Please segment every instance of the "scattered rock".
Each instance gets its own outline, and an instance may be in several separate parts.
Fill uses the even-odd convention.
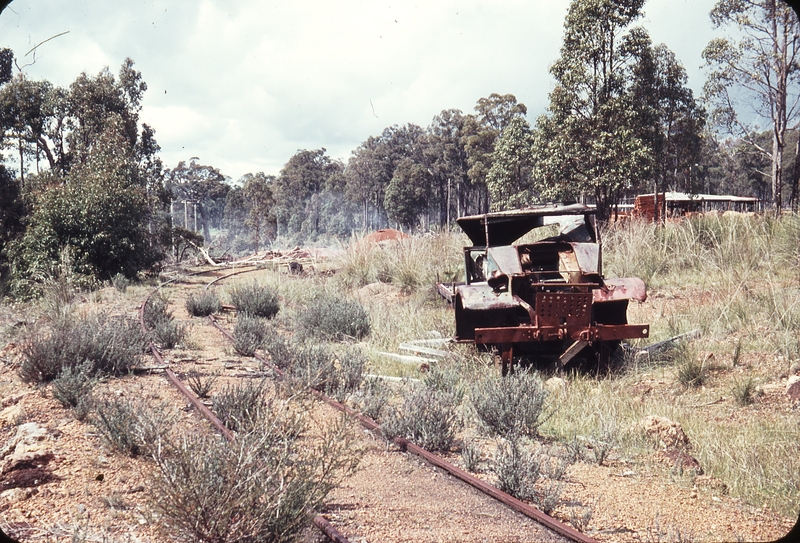
[[[684,451],[676,448],[666,448],[655,453],[655,459],[678,469],[682,472],[687,471],[693,471],[698,475],[703,475],[703,470],[698,460]]]
[[[695,486],[699,488],[711,491],[717,494],[727,495],[728,491],[727,485],[722,481],[710,475],[701,475],[695,478]]]
[[[35,493],[34,490],[36,489],[15,487],[4,491],[0,493],[0,495],[7,503],[12,504],[18,503],[27,499],[31,497]]]
[[[656,444],[662,448],[680,448],[687,449],[691,448],[690,441],[679,424],[665,417],[659,416],[647,416],[636,425],[640,431],[642,431]]]
[[[793,403],[797,403],[800,399],[800,376],[793,375],[789,379],[787,383],[786,393],[788,397]]]
[[[18,404],[18,402],[26,396],[32,392],[27,391],[21,394],[13,395],[9,397],[3,399],[0,403],[0,408],[6,408]]]
[[[6,459],[6,467],[1,472],[7,471],[7,467],[17,462],[47,453],[47,445],[48,433],[47,429],[40,426],[34,422],[18,425],[16,434],[0,452],[0,460]]]
[[[23,407],[19,403],[12,405],[0,411],[0,427],[10,425],[12,425],[23,415],[24,411]]]

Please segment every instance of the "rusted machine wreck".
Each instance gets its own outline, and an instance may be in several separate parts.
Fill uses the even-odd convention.
[[[583,364],[589,367],[607,368],[622,339],[649,337],[649,324],[627,324],[628,300],[645,301],[646,287],[640,278],[603,279],[601,247],[594,222],[594,209],[581,204],[547,206],[462,217],[456,220],[473,245],[464,248],[466,283],[437,283],[438,293],[450,302],[455,311],[456,341],[473,342],[481,349],[498,349],[504,375],[512,370],[515,357],[526,357],[537,365],[551,371]],[[539,240],[514,245],[522,236],[534,237],[537,228],[558,224],[559,234]]]

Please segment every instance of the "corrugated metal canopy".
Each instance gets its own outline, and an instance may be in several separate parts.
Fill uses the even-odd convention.
[[[525,209],[499,212],[462,217],[456,221],[470,239],[474,246],[496,246],[509,245],[533,229],[550,223],[545,221],[545,217],[568,215],[578,215],[595,214],[595,209],[582,204],[573,204],[569,205],[551,205]]]

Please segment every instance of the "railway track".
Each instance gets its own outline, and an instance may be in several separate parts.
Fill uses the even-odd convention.
[[[504,492],[437,455],[401,437],[397,437],[392,440],[402,451],[408,452],[495,500],[510,509],[533,520],[553,535],[553,541],[571,541],[583,543],[591,543],[595,540],[524,502]],[[222,422],[186,385],[168,366],[163,372],[166,377],[216,429],[228,440],[235,440],[235,435]],[[320,391],[310,388],[310,393],[320,401],[338,411],[346,414],[375,435],[383,438],[379,424],[375,421]],[[329,540],[338,543],[349,542],[348,538],[340,532],[322,515],[314,515],[314,524]],[[206,289],[234,276],[261,270],[257,266],[249,269],[242,269],[217,277],[204,285]],[[280,379],[286,379],[284,372],[270,361],[256,353],[254,357]],[[208,323],[221,333],[230,343],[234,336],[211,315]],[[173,279],[158,288],[187,277],[200,276],[210,273],[223,271],[218,268],[210,270],[202,270]],[[144,317],[145,306],[158,289],[151,291],[140,307],[139,316],[141,325],[146,332]],[[160,366],[167,366],[162,355],[151,342],[150,351]]]

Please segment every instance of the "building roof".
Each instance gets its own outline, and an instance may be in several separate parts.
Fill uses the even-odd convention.
[[[667,192],[659,194],[664,194],[667,202],[730,202],[755,203],[761,201],[755,197],[747,197],[728,195],[702,194],[692,194],[681,192]],[[654,193],[639,195],[653,197]]]

